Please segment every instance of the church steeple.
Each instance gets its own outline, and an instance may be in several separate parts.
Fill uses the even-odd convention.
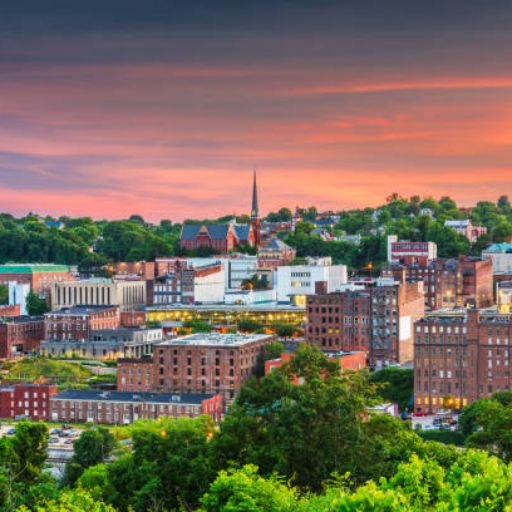
[[[252,203],[251,216],[251,218],[259,218],[258,198],[257,185],[257,181],[256,170],[254,170],[253,181]]]
[[[257,181],[256,170],[254,170],[253,179],[252,205],[251,212],[251,220],[252,230],[254,234],[254,244],[257,248],[260,244],[261,240],[261,228],[259,214],[258,198],[257,187]]]

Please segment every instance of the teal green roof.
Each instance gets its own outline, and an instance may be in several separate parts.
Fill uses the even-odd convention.
[[[512,244],[504,242],[505,243],[496,243],[487,248],[482,252],[486,253],[507,253],[512,252]]]
[[[69,271],[69,267],[67,265],[47,264],[7,264],[3,265],[0,265],[0,274],[28,274],[42,272],[64,272]]]

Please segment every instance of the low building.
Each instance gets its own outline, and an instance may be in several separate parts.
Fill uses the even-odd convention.
[[[48,299],[53,285],[58,282],[67,282],[73,280],[74,276],[67,265],[43,264],[6,264],[0,266],[0,284],[8,285],[10,281],[16,282],[20,284],[29,284],[31,291],[40,296]]]
[[[367,356],[365,352],[361,351],[356,351],[352,352],[334,352],[325,354],[329,361],[338,363],[341,370],[347,370],[358,371],[367,368]],[[294,352],[285,352],[278,358],[265,361],[265,375],[268,375],[274,368],[280,368],[285,363],[290,361],[294,356]]]
[[[434,312],[417,322],[415,328],[414,391],[415,411],[419,413],[436,413],[442,409],[460,409],[478,399],[489,396],[498,391],[508,390],[512,389],[510,340],[512,336],[512,315],[493,310],[466,310],[461,308]]]
[[[10,359],[34,352],[39,348],[41,342],[44,338],[45,327],[44,326],[44,317],[40,316],[20,316],[16,317],[6,318],[0,322],[0,359]]]
[[[318,260],[310,259],[307,265],[282,266],[278,267],[276,272],[277,286],[277,298],[278,302],[289,302],[315,293],[315,287],[317,282],[323,282],[327,283],[327,292],[333,292],[339,289],[343,284],[347,283],[347,267],[344,265],[332,265],[329,258],[327,265],[325,260]]]
[[[146,304],[146,281],[141,279],[116,280],[97,278],[82,280],[71,282],[54,283],[52,290],[52,309],[57,310],[63,308],[77,306],[118,306],[122,309],[132,309],[138,306],[142,306]]]
[[[493,271],[493,275],[512,275],[512,243],[495,243],[482,251],[482,259],[489,259],[492,261]]]
[[[57,386],[48,384],[15,384],[7,386],[0,387],[0,418],[5,419],[16,419],[20,418],[29,419],[33,421],[48,421],[50,418],[50,401],[51,397],[57,394]]]
[[[397,235],[389,235],[387,241],[387,259],[388,263],[396,263],[406,265],[415,264],[426,265],[437,258],[437,245],[433,242],[421,242],[399,241]]]
[[[137,261],[139,262],[119,262],[108,268],[115,277],[138,277],[147,280],[152,280],[155,276],[155,262]]]
[[[18,317],[21,316],[21,311],[19,303],[14,305],[1,305],[0,308],[0,318]]]
[[[271,327],[277,324],[288,324],[298,327],[302,327],[305,321],[305,307],[288,304],[270,304],[263,303],[250,305],[198,305],[190,306],[178,305],[146,308],[146,322],[185,322],[189,320],[201,320],[209,323],[218,328],[227,328],[235,326],[242,320],[250,320],[261,324],[265,327]]]
[[[423,282],[414,282],[396,281],[392,279],[375,279],[353,289],[328,294],[325,287],[319,286],[316,294],[308,297],[307,306],[307,321],[306,336],[308,341],[315,344],[325,352],[340,351],[347,352],[358,351],[367,352],[370,364],[380,367],[413,360],[413,326],[415,321],[424,316]]]
[[[163,337],[163,332],[161,328],[118,328],[114,329],[103,329],[92,331],[90,339],[84,340],[45,340],[41,343],[40,354],[47,356],[77,356],[95,359],[116,360],[120,358],[137,358],[152,354],[154,345],[162,341]]]
[[[225,278],[224,267],[222,263],[216,262],[202,266],[196,266],[188,262],[177,264],[174,272],[158,279],[153,288],[153,305],[186,304],[207,304],[222,303],[224,298],[225,284]]]
[[[448,227],[454,230],[461,235],[466,237],[471,243],[475,243],[478,239],[480,237],[487,234],[487,228],[482,226],[474,226],[468,218],[463,220],[446,220],[444,224],[445,227]]]
[[[209,394],[176,394],[154,393],[136,393],[117,391],[113,392],[91,391],[77,391],[63,391],[50,399],[51,421],[69,423],[88,423],[128,425],[140,419],[156,419],[162,417],[197,417],[201,415],[209,415],[216,421],[220,421],[223,413],[223,400],[221,395]]]
[[[120,315],[119,308],[115,306],[105,306],[98,305],[94,306],[77,306],[65,308],[45,314],[44,320],[45,328],[44,340],[49,341],[85,341],[91,339],[94,331],[105,329],[117,329],[120,325]]]
[[[249,305],[275,303],[277,299],[277,292],[273,289],[251,289],[247,290],[234,290],[225,293],[224,302],[227,305]]]
[[[146,312],[144,308],[139,309],[122,311],[120,313],[120,322],[122,327],[141,327],[145,326],[146,322]]]
[[[274,336],[251,334],[194,334],[162,342],[155,346],[153,357],[153,367],[154,389],[166,392],[174,392],[187,393],[195,392],[208,393],[220,393],[227,399],[232,399],[243,383],[257,372],[258,368],[263,369],[262,359],[264,347],[273,340]]]
[[[296,250],[288,245],[278,238],[273,238],[258,248],[258,267],[262,269],[270,269],[275,270],[280,266],[289,264],[296,256]]]

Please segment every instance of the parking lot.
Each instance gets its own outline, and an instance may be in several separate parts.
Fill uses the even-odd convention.
[[[77,428],[63,428],[60,426],[54,426],[56,427],[49,426],[49,448],[62,449],[72,449],[75,441],[81,434],[81,430]],[[0,425],[0,437],[14,435],[16,427],[15,423],[11,424],[4,424]]]
[[[434,424],[437,417],[436,415],[429,415],[425,416],[413,416],[412,419],[413,428],[420,424],[423,430],[435,430],[439,429],[439,425]],[[458,415],[454,413],[451,416],[452,419],[458,422]],[[449,426],[450,430],[456,430],[457,424]]]

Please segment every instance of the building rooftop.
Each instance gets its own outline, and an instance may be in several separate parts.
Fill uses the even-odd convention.
[[[14,317],[4,317],[0,315],[1,320],[0,323],[24,323],[38,321],[42,321],[44,320],[44,316],[33,316],[25,315]]]
[[[67,265],[47,264],[6,264],[4,265],[0,265],[0,274],[27,274],[45,272],[69,272],[69,268]]]
[[[146,312],[185,311],[249,311],[259,311],[282,312],[290,311],[291,312],[300,312],[305,311],[305,307],[288,304],[268,303],[260,304],[243,305],[229,305],[225,304],[209,305],[196,305],[176,304],[165,306],[150,306],[146,307]]]
[[[497,243],[493,244],[484,250],[483,253],[512,253],[512,243],[508,243],[505,242],[501,243]]]
[[[84,315],[92,313],[96,313],[100,311],[113,309],[118,307],[117,306],[109,305],[77,305],[70,307],[62,308],[58,310],[47,313],[47,315]]]
[[[159,347],[163,345],[170,346],[242,346],[254,342],[268,340],[272,338],[272,336],[263,334],[230,334],[208,333],[198,333],[164,341],[158,344]]]
[[[143,392],[135,393],[130,392],[110,391],[78,390],[70,390],[59,393],[50,399],[53,400],[75,400],[98,401],[145,403],[168,404],[200,405],[205,400],[212,398],[215,394],[178,394],[156,393]]]

